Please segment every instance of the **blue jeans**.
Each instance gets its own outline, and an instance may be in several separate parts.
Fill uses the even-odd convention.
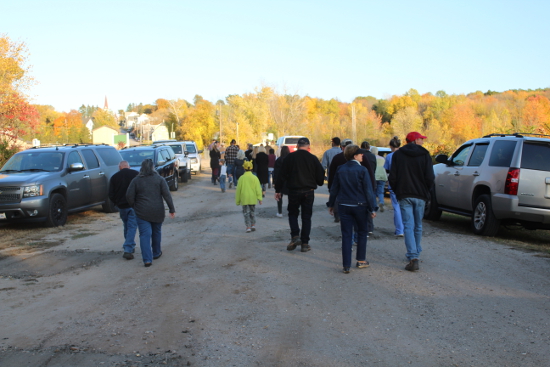
[[[269,187],[272,187],[272,173],[273,175],[274,168],[269,167],[268,170],[268,183]]]
[[[362,206],[350,207],[352,206],[339,205],[340,221],[342,237],[342,251],[343,267],[351,267],[351,259],[354,227],[356,227],[357,233],[357,248],[356,261],[366,261],[367,233],[367,222],[364,218],[370,214],[366,206]]]
[[[399,203],[394,192],[390,189],[390,191],[389,189],[392,206],[394,210],[394,217],[395,235],[399,235],[404,233],[404,228],[402,218],[402,216]]]
[[[232,164],[227,164],[227,174],[228,182],[232,182],[232,180],[234,176],[235,166]]]
[[[418,259],[422,250],[421,244],[422,236],[422,221],[426,202],[424,200],[416,198],[404,198],[399,201],[400,208],[404,226],[405,243],[407,251],[406,255],[409,260]]]
[[[290,191],[288,195],[288,205],[287,207],[288,211],[289,223],[291,231],[291,238],[299,236],[303,244],[308,244],[310,239],[311,225],[311,220],[313,208],[314,196],[314,190],[310,190],[305,192],[294,192]],[[301,232],[298,220],[299,215],[300,217],[300,207],[302,211],[301,217],[302,221],[302,227]]]
[[[223,190],[225,190],[226,186],[225,185],[226,179],[226,175],[221,175],[219,179],[220,184],[220,188]]]
[[[377,181],[376,182],[376,196],[378,199],[379,204],[384,204],[384,195],[385,183],[386,181],[379,180]]]
[[[142,254],[142,258],[144,263],[151,263],[153,259],[161,254],[161,231],[162,223],[156,223],[143,220],[136,216],[138,227],[139,228],[140,246]]]
[[[135,236],[137,229],[137,225],[136,216],[133,208],[123,208],[125,209],[118,208],[120,217],[123,222],[124,234],[125,241],[123,245],[124,252],[133,253],[136,245],[135,240]]]

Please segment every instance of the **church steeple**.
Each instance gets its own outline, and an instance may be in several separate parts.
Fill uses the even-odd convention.
[[[108,110],[109,109],[108,106],[107,96],[105,96],[104,109],[104,110]]]

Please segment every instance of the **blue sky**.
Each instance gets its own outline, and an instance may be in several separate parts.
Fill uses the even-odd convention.
[[[12,40],[25,42],[29,49],[33,76],[39,83],[30,91],[33,103],[50,104],[60,111],[76,110],[82,104],[102,106],[106,95],[112,110],[125,109],[129,103],[153,103],[157,98],[193,100],[196,93],[213,102],[232,94],[248,93],[263,85],[273,86],[277,91],[350,102],[357,96],[386,97],[403,94],[412,87],[422,93],[444,90],[448,95],[491,90],[550,88],[550,0],[404,1],[308,1],[304,0],[248,1],[187,1],[21,0],[1,3],[0,33],[7,34]]]

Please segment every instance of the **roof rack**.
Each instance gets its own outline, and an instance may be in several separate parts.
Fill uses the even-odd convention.
[[[483,138],[495,137],[502,137],[511,136],[515,137],[522,138],[525,136],[548,137],[550,138],[550,135],[539,134],[529,133],[517,133],[509,134],[501,133],[503,134],[496,133],[492,133],[494,134],[491,134],[483,136]]]

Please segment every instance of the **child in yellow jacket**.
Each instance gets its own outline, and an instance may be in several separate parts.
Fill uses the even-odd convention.
[[[237,205],[242,205],[244,218],[246,227],[246,232],[248,233],[256,230],[255,226],[256,222],[255,217],[255,206],[257,202],[261,205],[263,197],[262,194],[262,189],[258,178],[252,174],[253,164],[249,161],[245,161],[243,165],[245,172],[239,179],[239,184],[237,187],[235,199]]]

